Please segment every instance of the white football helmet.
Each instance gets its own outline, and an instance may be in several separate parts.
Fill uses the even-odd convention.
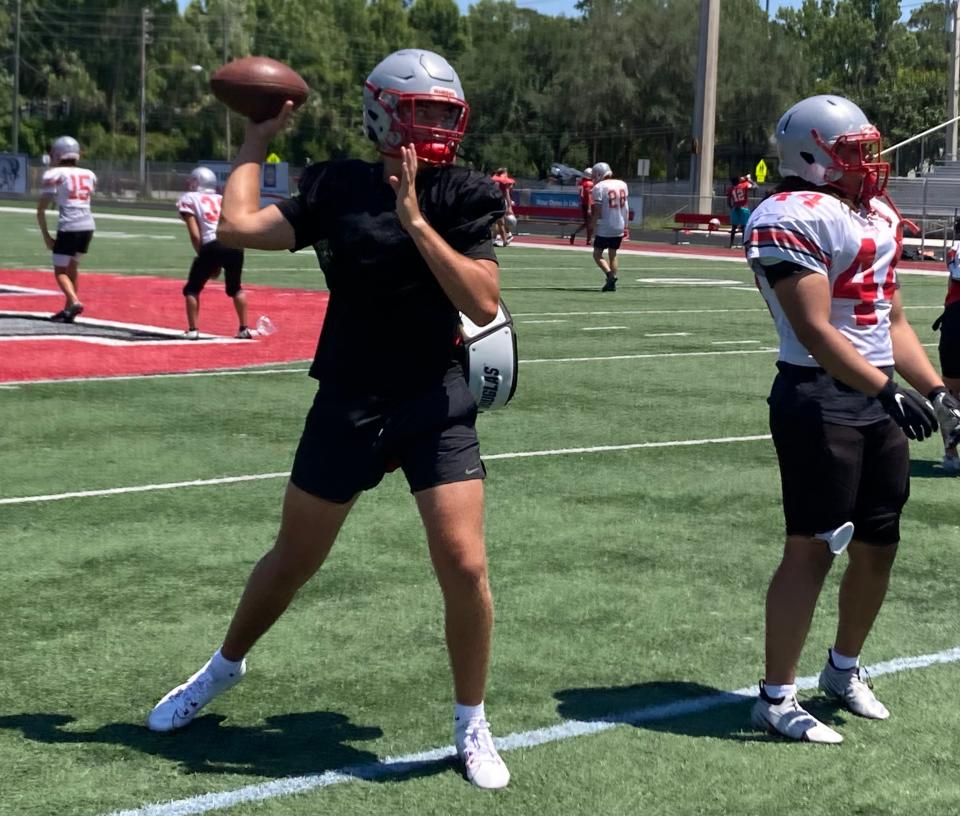
[[[365,81],[363,91],[363,124],[368,137],[376,143],[382,154],[399,157],[401,146],[413,143],[419,159],[432,164],[450,163],[455,159],[457,148],[465,133],[469,111],[458,76],[446,59],[436,53],[420,49],[405,49],[392,53],[376,66]]]
[[[492,410],[506,405],[515,393],[518,377],[517,342],[511,315],[501,299],[496,317],[487,325],[479,327],[461,313],[461,335],[466,353],[465,374],[471,392],[480,410]]]
[[[191,173],[187,184],[189,191],[206,192],[216,192],[218,182],[216,174],[209,168],[202,166],[197,166]]]
[[[584,176],[588,179],[592,179],[593,175],[593,168],[591,167],[586,167],[583,172]]]
[[[609,164],[605,162],[597,162],[592,169],[592,178],[595,183],[603,180],[612,176],[612,170]]]
[[[52,144],[50,153],[52,163],[55,165],[64,160],[78,160],[80,156],[80,147],[79,143],[75,138],[68,136],[61,136],[54,140]]]
[[[881,134],[856,104],[843,97],[832,95],[816,95],[795,103],[779,120],[776,131],[781,176],[796,176],[816,186],[831,186],[849,194],[849,189],[838,184],[845,174],[860,175],[862,182],[858,196],[865,201],[884,193],[890,173],[890,164],[881,160]]]
[[[507,228],[512,232],[516,229],[517,225],[517,217],[513,213],[509,213],[504,216],[504,221]]]

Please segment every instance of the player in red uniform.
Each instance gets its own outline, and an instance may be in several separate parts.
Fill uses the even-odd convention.
[[[592,192],[594,185],[592,166],[583,171],[584,175],[579,182],[580,205],[583,218],[583,223],[571,232],[569,239],[571,246],[575,243],[576,236],[581,229],[586,229],[586,245],[591,245],[593,238],[592,208],[593,204]]]
[[[497,237],[494,241],[494,246],[508,246],[513,239],[513,235],[507,225],[508,221],[516,222],[511,194],[516,180],[510,177],[506,167],[500,167],[492,176],[492,180],[498,187],[504,200],[505,212],[503,217],[496,222]]]

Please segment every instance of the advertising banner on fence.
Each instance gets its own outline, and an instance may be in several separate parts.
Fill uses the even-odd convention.
[[[27,190],[27,156],[23,154],[0,153],[0,193],[8,193],[25,194]]]

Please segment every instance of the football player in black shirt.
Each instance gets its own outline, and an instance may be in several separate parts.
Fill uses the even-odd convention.
[[[187,725],[206,702],[241,680],[247,652],[289,605],[297,591],[321,566],[358,494],[377,485],[386,472],[402,467],[425,527],[431,558],[445,601],[446,637],[455,684],[455,744],[470,782],[485,789],[506,787],[510,774],[494,747],[483,705],[493,619],[483,533],[483,468],[475,427],[477,407],[463,376],[458,313],[483,326],[496,316],[499,300],[498,268],[489,229],[504,213],[503,197],[486,176],[452,165],[470,113],[457,74],[445,59],[429,51],[403,50],[386,57],[366,79],[363,94],[365,128],[381,153],[382,162],[332,161],[311,166],[302,176],[297,197],[260,209],[259,172],[270,140],[288,122],[292,103],[274,120],[249,125],[225,192],[218,239],[234,247],[295,250],[314,245],[331,293],[311,373],[320,383],[296,453],[275,546],[255,566],[220,649],[202,669],[159,701],[147,720],[151,729],[165,731]]]

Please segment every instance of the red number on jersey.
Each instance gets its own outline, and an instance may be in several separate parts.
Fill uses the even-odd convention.
[[[612,209],[621,209],[626,207],[627,203],[627,193],[623,190],[608,190],[608,206]]]
[[[833,292],[834,298],[860,301],[854,307],[856,324],[860,326],[873,325],[878,322],[875,303],[882,294],[883,300],[892,300],[896,289],[895,279],[892,264],[886,280],[882,283],[876,283],[873,265],[876,254],[876,244],[873,239],[865,238],[852,264],[835,281]],[[854,279],[862,272],[860,281]]]
[[[782,193],[774,197],[775,201],[780,202],[785,201],[793,195],[795,195],[803,202],[805,206],[812,208],[816,206],[818,202],[824,198],[823,194],[808,192],[802,192],[798,193]]]
[[[68,196],[69,200],[89,201],[92,191],[92,177],[88,174],[70,174],[68,177],[69,191]]]
[[[200,198],[202,212],[204,220],[210,223],[217,223],[220,216],[220,207],[217,198],[212,196],[205,195]]]

